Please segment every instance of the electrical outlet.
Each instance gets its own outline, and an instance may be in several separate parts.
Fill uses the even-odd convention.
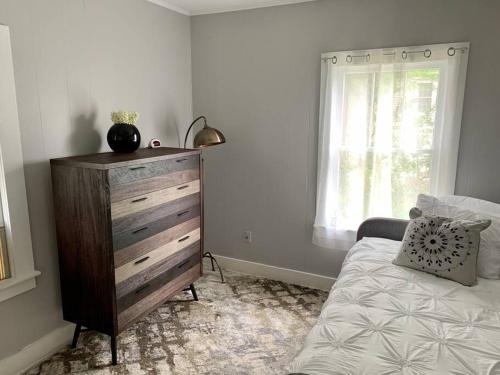
[[[246,243],[252,243],[252,232],[250,231],[245,231],[243,235],[243,238]]]

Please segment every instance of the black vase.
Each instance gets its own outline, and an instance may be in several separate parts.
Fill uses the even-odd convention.
[[[111,149],[116,152],[123,153],[127,153],[136,151],[140,147],[141,138],[140,134],[138,130],[134,125],[128,124],[118,123],[120,124],[114,124],[109,130],[107,136],[107,141]]]

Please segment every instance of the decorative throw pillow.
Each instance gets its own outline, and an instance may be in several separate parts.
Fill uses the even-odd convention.
[[[423,215],[443,216],[454,219],[465,219],[470,220],[487,219],[491,220],[491,225],[480,234],[481,238],[477,263],[477,273],[479,277],[490,279],[500,279],[500,216],[494,216],[488,212],[495,212],[496,206],[500,207],[500,205],[472,198],[453,196],[438,198],[428,195],[420,194],[417,200],[416,207],[422,210]],[[463,202],[478,209],[488,209],[488,211],[476,211],[447,203],[452,201]]]
[[[410,212],[411,220],[406,230],[400,251],[393,263],[429,273],[458,282],[464,285],[471,286],[477,284],[477,275],[476,266],[480,240],[480,232],[485,229],[491,224],[491,220],[455,220],[438,216],[423,216],[421,209],[413,208]]]

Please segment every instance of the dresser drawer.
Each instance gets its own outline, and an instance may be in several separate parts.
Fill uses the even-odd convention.
[[[121,331],[145,314],[146,314],[154,310],[167,299],[197,279],[201,274],[200,265],[197,264],[182,274],[159,289],[148,295],[130,307],[118,313],[118,331]]]
[[[177,264],[180,264],[187,259],[196,254],[201,260],[200,242],[198,241],[185,248],[184,248],[159,262],[129,277],[123,281],[116,284],[116,298],[119,299],[126,295],[172,268]]]
[[[181,221],[189,214],[188,210],[192,207],[200,203],[200,193],[195,193],[182,198],[177,199],[130,215],[112,220],[112,229],[113,235],[128,231],[134,235],[138,234],[147,230],[153,222],[162,220],[169,216],[175,214]]]
[[[118,184],[112,184],[110,187],[111,202],[117,202],[126,199],[171,187],[189,182],[200,179],[199,169],[188,169],[180,171],[153,177],[145,179],[137,180],[128,183]]]
[[[200,228],[201,221],[199,216],[198,215],[188,220],[156,234],[151,235],[151,236],[124,248],[114,252],[114,264],[115,268],[118,268],[133,260],[138,258],[178,238],[180,238],[197,228]]]
[[[200,180],[197,180],[185,183],[168,188],[137,196],[124,200],[112,203],[111,208],[111,212],[112,220],[127,216],[174,200],[196,193],[200,191]]]
[[[112,188],[116,185],[129,183],[140,180],[147,179],[180,171],[194,169],[199,169],[199,155],[192,155],[188,156],[179,156],[178,158],[170,159],[147,163],[130,166],[111,169],[109,171],[109,182]]]
[[[164,245],[121,266],[115,269],[115,283],[118,284],[148,268],[155,264],[164,260],[170,256],[183,249],[200,240],[200,227]]]
[[[194,218],[199,217],[201,212],[199,204],[195,202],[194,206],[192,201],[188,199],[184,204],[179,206],[177,211],[158,220],[146,223],[142,226],[118,233],[113,236],[113,248],[116,255],[116,252],[146,240],[149,238]]]
[[[118,314],[136,303],[148,295],[152,293],[196,265],[200,266],[200,255],[198,253],[192,255],[188,258],[175,265],[165,272],[140,286],[131,292],[125,295],[117,300],[117,308]]]

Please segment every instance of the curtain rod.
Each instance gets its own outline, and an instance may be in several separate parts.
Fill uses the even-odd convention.
[[[432,54],[432,50],[428,48],[424,50],[414,51],[410,51],[402,50],[401,55],[402,59],[407,59],[409,54],[417,54],[422,53],[425,58],[430,58]],[[362,55],[350,55],[350,54],[346,56],[346,63],[352,63],[353,59],[364,58],[369,63],[371,56],[369,53]],[[458,48],[450,47],[447,51],[448,56],[454,56],[457,51],[465,52],[469,47],[462,47]],[[322,58],[322,61],[326,61],[331,60],[334,65],[338,61],[336,56],[326,58]],[[385,56],[396,56],[396,52],[392,52],[388,53],[386,52],[382,54]]]

